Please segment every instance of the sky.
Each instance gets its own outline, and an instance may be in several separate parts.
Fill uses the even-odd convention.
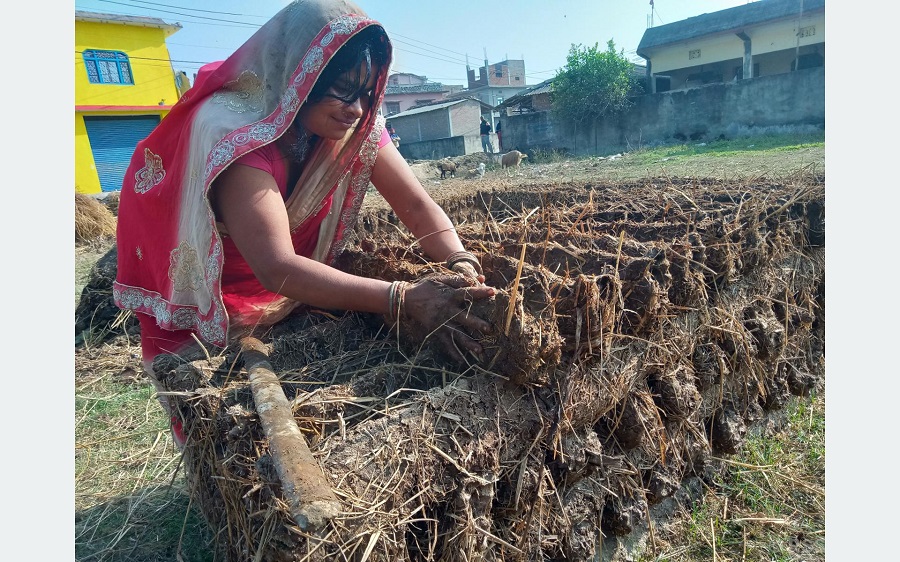
[[[650,0],[520,0],[513,2],[487,2],[480,0],[360,0],[356,3],[370,16],[383,24],[394,45],[393,72],[405,72],[426,76],[430,81],[466,85],[466,63],[473,69],[483,66],[486,52],[489,65],[508,59],[525,60],[526,85],[533,85],[552,77],[564,64],[572,44],[604,47],[611,38],[630,61],[644,62],[634,53],[651,19],[656,26],[707,13],[746,4],[749,0],[655,0],[651,13]],[[184,27],[166,40],[175,70],[183,70],[191,77],[203,63],[224,59],[238,48],[255,30],[287,4],[286,0],[163,0],[74,0],[75,10],[157,17],[169,23],[179,23]]]

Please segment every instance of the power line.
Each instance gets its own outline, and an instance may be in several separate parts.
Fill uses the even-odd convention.
[[[182,19],[177,23],[189,23],[193,25],[205,25],[210,26],[231,28],[248,29],[257,29],[262,26],[256,24],[252,24],[245,22],[241,22],[235,25],[197,21],[188,19]],[[130,13],[125,13],[113,11],[105,12],[111,15],[128,16],[133,16],[136,14]],[[94,9],[89,9],[75,5],[76,10],[91,11]],[[105,0],[97,0],[101,2]]]
[[[398,37],[433,47],[446,52],[466,56],[465,54],[396,33],[390,33],[394,43],[406,45],[412,48],[432,54],[428,54],[401,48],[397,45],[394,50],[412,55],[431,59],[441,62],[468,66],[468,62],[398,39]],[[253,15],[183,7],[178,5],[158,3],[141,0],[132,0],[137,3],[155,6],[161,6],[183,10],[215,14],[262,18],[267,16]],[[240,27],[248,27],[259,28],[261,25],[248,22],[202,16],[153,8],[146,8],[152,11],[199,18],[212,21],[235,24]],[[142,7],[113,0],[96,0],[101,2],[135,8]],[[225,27],[236,27],[232,25],[228,25],[188,20],[184,20],[188,23],[200,25],[211,25]],[[174,42],[170,44],[195,47],[234,51],[228,48],[198,45],[188,45]],[[174,63],[203,65],[207,62],[170,59]],[[527,75],[546,73],[556,71],[538,71]],[[131,15],[129,14],[116,14],[120,15]]]
[[[161,6],[183,10],[224,15],[229,15],[262,18],[268,17],[250,14],[243,14],[210,10],[205,10],[174,5],[158,3],[140,0],[131,0],[138,3],[157,6]],[[261,27],[261,25],[253,23],[202,16],[181,12],[176,12],[154,8],[149,8],[153,11],[217,21],[251,27]],[[459,64],[467,64],[464,60],[451,57],[395,38],[394,43],[400,43],[441,56],[447,59],[434,59],[446,62],[451,62]],[[389,35],[406,39],[444,51],[465,57],[465,54],[396,33],[390,33]],[[113,0],[97,0],[97,1],[134,8],[140,7]],[[202,22],[188,21],[192,23],[204,24]]]
[[[396,33],[390,33],[395,36],[400,37],[421,43],[443,50],[456,54],[458,54],[464,57],[467,55],[465,53],[461,53],[454,51],[441,47],[424,42],[419,40],[404,36],[400,34]]]
[[[168,41],[167,39],[166,44],[171,45],[191,47],[209,49],[214,49],[227,51],[234,52],[235,48],[225,47],[216,47],[205,45],[186,44],[178,42]]]
[[[153,11],[198,18],[203,19],[228,23],[238,24],[246,26],[259,28],[262,25],[246,22],[236,21],[197,15],[193,14],[186,14],[182,12],[175,12],[167,10],[162,10],[154,8]],[[136,6],[112,0],[96,0],[99,2],[120,5],[132,8],[135,8]]]
[[[134,3],[160,6],[195,12],[199,12],[223,15],[227,15],[260,18],[267,19],[271,16],[265,16],[217,11],[215,10],[206,10],[175,5],[152,2],[141,0],[130,0]],[[437,49],[465,57],[467,54],[458,52],[439,46],[422,41],[396,33],[390,33],[395,37],[400,37],[412,41],[433,47]],[[428,51],[429,50],[412,44],[412,46]],[[108,2],[112,3],[111,0],[98,0]],[[395,39],[396,42],[403,42],[398,40]],[[180,14],[184,16],[189,14]],[[442,53],[434,53],[439,55]]]
[[[446,58],[436,60],[442,60],[445,62],[450,62],[460,64],[465,64],[465,61],[460,60],[451,58],[441,54],[434,51],[429,50],[398,39],[393,39],[393,43],[398,43],[410,46],[414,48],[423,50]],[[426,54],[421,56],[427,56]]]
[[[148,61],[169,62],[176,62],[188,64],[198,64],[203,65],[208,63],[209,61],[201,62],[203,61],[190,61],[174,59],[168,59],[149,57],[140,57],[129,55],[128,54],[129,60],[144,60]],[[83,54],[83,51],[75,50],[75,54]]]
[[[211,10],[206,10],[195,8],[190,8],[182,6],[165,4],[158,3],[140,0],[132,0],[133,3],[152,5],[186,10],[207,13],[226,15],[249,17],[268,19],[271,17],[269,16],[264,16],[249,14],[234,13]]]
[[[128,55],[130,60],[138,60],[158,62],[169,63],[178,63],[184,65],[197,65],[202,66],[212,61],[197,61],[178,59],[169,59],[150,57],[141,57]],[[75,50],[75,54],[82,54],[84,51]],[[448,78],[447,79],[455,80],[459,78]]]

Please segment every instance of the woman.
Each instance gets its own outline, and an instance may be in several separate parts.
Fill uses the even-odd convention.
[[[380,313],[392,320],[413,319],[435,335],[450,354],[463,361],[461,350],[480,356],[482,349],[470,332],[489,333],[491,324],[466,312],[466,303],[494,295],[494,288],[484,286],[477,259],[464,249],[448,217],[426,193],[384,131],[384,119],[376,114],[385,90],[392,48],[383,28],[349,1],[337,0],[294,2],[278,13],[227,60],[203,67],[192,87],[151,134],[137,146],[121,192],[117,235],[118,275],[113,289],[116,305],[139,313],[144,366],[153,381],[152,359],[160,353],[183,353],[198,339],[221,347],[258,326],[274,324],[300,305]],[[405,284],[353,276],[330,267],[354,222],[370,180],[433,260],[442,261],[459,274]]]

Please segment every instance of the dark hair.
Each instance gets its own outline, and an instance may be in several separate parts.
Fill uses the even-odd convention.
[[[374,68],[388,64],[388,39],[383,27],[376,25],[372,25],[359,32],[340,48],[323,70],[309,96],[308,102],[315,103],[326,97],[331,97],[347,103],[353,103],[366,93],[366,87]],[[354,77],[347,88],[342,88],[337,93],[329,91],[343,74],[350,72]],[[358,71],[365,63],[365,74]]]

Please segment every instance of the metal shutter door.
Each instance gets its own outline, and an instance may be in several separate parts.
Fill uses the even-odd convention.
[[[102,191],[107,192],[121,190],[125,172],[138,142],[148,136],[160,120],[158,116],[139,116],[115,117],[85,116],[84,120]]]

